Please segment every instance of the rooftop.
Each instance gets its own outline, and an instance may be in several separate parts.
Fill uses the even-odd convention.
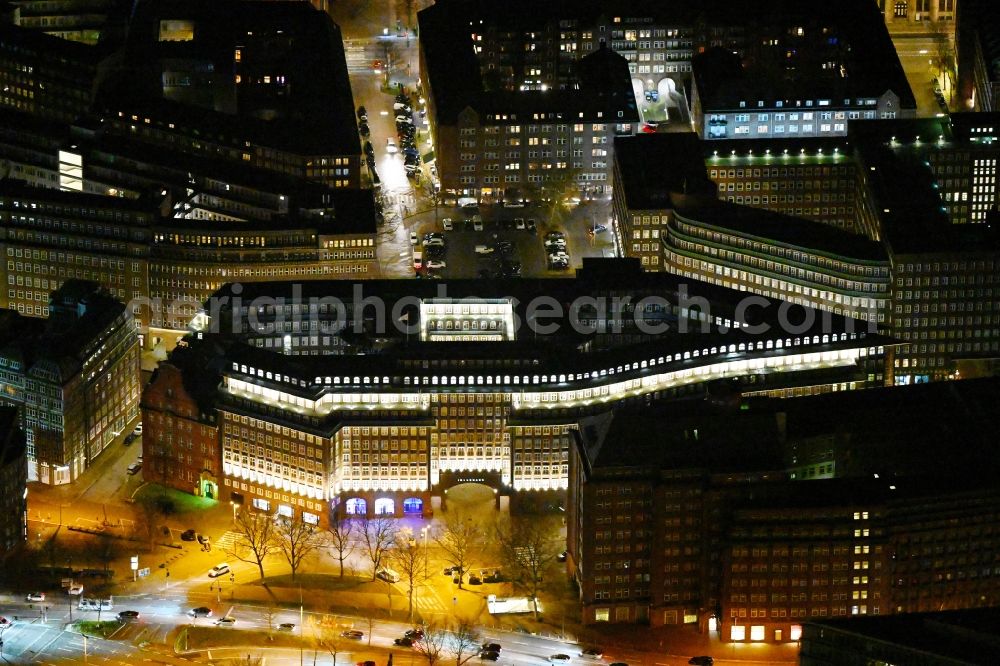
[[[125,306],[93,282],[71,279],[50,295],[50,315],[48,319],[26,317],[12,311],[4,312],[0,327],[0,355],[19,368],[25,374],[38,372],[54,381],[64,382],[80,371],[86,358],[89,346],[111,330],[112,325],[125,311]]]
[[[195,0],[145,0],[134,7],[120,65],[101,89],[99,103],[113,113],[122,110],[180,124],[178,132],[194,130],[209,138],[229,137],[240,144],[245,140],[304,155],[360,154],[360,143],[340,30],[327,15],[305,2],[221,0],[206,3]],[[171,77],[179,83],[167,86]]]
[[[641,134],[628,137],[616,137],[614,143],[614,158],[617,166],[616,174],[621,173],[622,181],[613,185],[622,187],[627,207],[634,210],[670,209],[675,207],[690,197],[708,198],[712,200],[716,199],[716,187],[706,173],[702,142],[694,132],[672,133]]]
[[[846,232],[829,225],[768,210],[722,201],[716,201],[708,204],[677,210],[678,215],[687,220],[734,233],[741,236],[773,242],[799,249],[812,254],[829,254],[837,257],[871,263],[883,263],[888,265],[888,258],[880,243],[859,235]]]
[[[863,616],[811,622],[813,626],[856,637],[874,643],[863,651],[869,660],[881,656],[879,643],[909,648],[913,653],[911,658],[925,664],[931,655],[949,663],[976,665],[994,663],[1000,641],[1000,608],[975,609],[876,616]],[[811,653],[811,631],[806,633],[803,651]],[[895,651],[892,656],[899,658],[904,656]]]
[[[425,69],[438,122],[447,125],[457,124],[459,115],[468,107],[483,116],[516,114],[515,118],[497,119],[496,124],[526,122],[536,114],[557,114],[558,118],[568,123],[580,119],[590,122],[603,119],[607,123],[635,123],[639,118],[626,59],[608,48],[601,48],[581,58],[576,65],[573,85],[557,89],[525,90],[508,90],[483,80],[468,24],[479,17],[484,8],[474,3],[446,2],[421,11],[418,16]],[[526,12],[535,12],[538,6],[532,5]],[[491,21],[498,18],[492,12],[488,12]]]
[[[947,143],[953,138],[947,118],[880,121],[851,121],[848,138],[854,146],[873,198],[873,205],[881,223],[881,233],[890,254],[995,251],[1000,248],[1000,231],[989,224],[952,224],[941,197],[938,184],[927,156],[939,140]]]

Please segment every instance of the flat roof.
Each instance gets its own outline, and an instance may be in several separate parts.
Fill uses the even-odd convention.
[[[615,182],[613,186],[622,188],[627,206],[631,209],[649,210],[674,208],[689,196],[717,198],[716,186],[707,176],[702,143],[697,134],[690,132],[671,133],[640,134],[627,137],[616,137],[614,141],[614,157],[617,167],[616,172],[621,174],[622,182]]]
[[[874,616],[853,616],[848,618],[809,622],[808,624],[871,641],[906,647],[914,651],[914,658],[927,659],[929,655],[971,665],[995,663],[1000,636],[1000,607]],[[878,658],[879,653],[877,644],[872,651],[865,651],[872,658]],[[811,632],[807,632],[804,638],[808,641]]]
[[[701,223],[740,235],[791,246],[813,254],[829,254],[839,257],[868,263],[888,265],[888,256],[880,243],[863,236],[843,231],[833,226],[781,213],[723,201],[717,201],[695,207],[678,209],[677,214],[686,221]]]
[[[265,2],[174,0],[144,0],[133,9],[121,64],[109,77],[97,99],[109,110],[145,114],[201,132],[206,138],[239,145],[246,139],[277,149],[305,155],[360,154],[361,146],[340,28],[324,13],[303,2],[280,0]],[[164,70],[179,59],[194,71],[219,72],[211,88],[212,101],[197,105],[166,100],[162,92]],[[231,76],[240,61],[246,76],[282,76],[288,84],[281,93],[263,94],[263,87],[235,89],[220,97],[224,82],[234,87]],[[185,41],[159,39],[163,21],[192,22],[192,39]],[[241,61],[234,60],[237,49],[247,52]],[[231,108],[222,108],[221,98],[227,99]]]

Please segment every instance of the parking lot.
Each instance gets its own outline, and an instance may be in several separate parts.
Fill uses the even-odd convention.
[[[593,214],[570,214],[558,222],[550,223],[545,219],[547,212],[533,207],[507,209],[496,206],[465,210],[452,207],[439,209],[437,223],[432,216],[415,221],[409,228],[421,242],[427,232],[440,232],[446,240],[446,252],[439,258],[447,264],[445,268],[432,271],[444,278],[472,278],[495,277],[499,270],[501,258],[520,263],[522,277],[556,277],[573,274],[574,269],[580,267],[583,256],[613,256],[611,234],[607,231],[590,236],[587,231],[595,224],[607,224],[605,215],[596,212],[605,208],[592,204]],[[566,239],[566,250],[570,258],[570,265],[563,269],[549,268],[544,242],[544,235],[551,230],[563,231]],[[524,219],[526,228],[528,220],[534,219],[536,224],[535,232],[515,228],[516,218]],[[495,249],[490,255],[478,255],[475,248],[483,244]],[[474,213],[483,217],[482,230],[476,231],[472,222]],[[510,243],[512,250],[507,256],[503,256],[499,247],[505,241]],[[446,218],[452,220],[452,230],[446,232],[443,222]]]

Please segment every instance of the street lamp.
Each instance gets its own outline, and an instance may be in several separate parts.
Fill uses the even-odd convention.
[[[425,566],[424,577],[427,578],[428,576],[428,542],[429,526],[425,526],[421,528],[421,533],[423,537],[424,545],[424,562]]]

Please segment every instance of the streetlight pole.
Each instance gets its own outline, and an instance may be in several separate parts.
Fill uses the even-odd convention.
[[[303,600],[301,583],[299,587],[300,597],[300,621],[299,625],[300,629],[300,666],[303,666],[303,643],[304,621],[304,617]]]

